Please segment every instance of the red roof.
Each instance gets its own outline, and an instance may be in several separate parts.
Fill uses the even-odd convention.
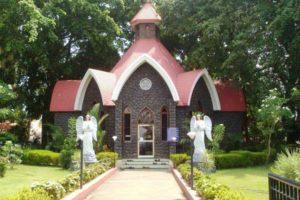
[[[201,75],[201,71],[203,70],[194,70],[196,71],[185,72],[178,75],[177,78],[176,86],[180,97],[180,100],[178,104],[180,106],[188,106],[190,103],[190,99],[199,76]]]
[[[151,57],[159,63],[169,75],[171,79],[172,79],[174,83],[176,82],[177,74],[184,72],[184,70],[182,67],[169,52],[162,44],[158,39],[140,39],[134,42],[134,43],[122,57],[112,70],[111,72],[113,73],[119,78],[122,73],[123,72],[135,61],[140,57],[145,54]]]
[[[153,3],[145,3],[142,8],[135,16],[130,22],[132,27],[136,26],[137,24],[144,23],[157,23],[161,21],[161,18],[159,14],[157,14],[157,13],[152,4]]]
[[[244,95],[242,90],[234,85],[233,83],[227,82],[226,83],[219,81],[215,81],[215,85],[218,93],[221,105],[221,111],[236,111],[245,112],[246,110],[246,103]]]
[[[57,81],[54,88],[52,95],[50,107],[50,111],[53,112],[70,112],[74,111],[74,105],[77,92],[81,82],[80,80],[63,80],[61,81]]]

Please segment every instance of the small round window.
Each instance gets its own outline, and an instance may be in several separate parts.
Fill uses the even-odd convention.
[[[147,78],[143,78],[140,82],[140,84],[139,84],[141,89],[144,90],[149,90],[152,86],[152,81],[151,80]]]

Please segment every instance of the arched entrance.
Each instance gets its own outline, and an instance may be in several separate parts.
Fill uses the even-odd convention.
[[[154,140],[155,142],[154,133],[154,114],[149,108],[145,108],[140,112],[138,120],[138,136],[137,140],[138,148],[138,157],[154,157]]]

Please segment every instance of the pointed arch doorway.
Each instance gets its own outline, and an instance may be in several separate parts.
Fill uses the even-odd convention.
[[[149,108],[145,108],[140,112],[138,122],[138,136],[137,141],[138,147],[138,156],[139,158],[148,157],[154,157],[154,145],[155,141],[154,132],[154,114]]]

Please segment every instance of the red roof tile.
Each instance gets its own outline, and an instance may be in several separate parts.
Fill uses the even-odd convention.
[[[70,112],[74,111],[74,105],[77,92],[78,89],[81,81],[79,80],[63,80],[61,81],[57,81],[53,90],[50,107],[50,111],[53,112]]]

